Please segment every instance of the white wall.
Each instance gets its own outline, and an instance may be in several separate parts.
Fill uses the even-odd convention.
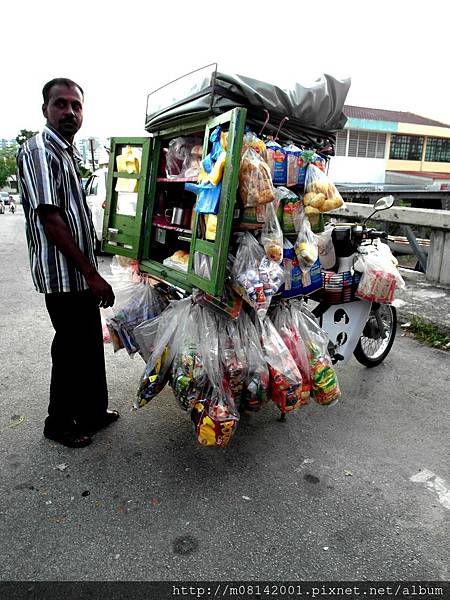
[[[331,180],[337,183],[385,183],[385,171],[386,163],[385,159],[347,157],[339,156],[333,156],[330,161],[329,173]]]

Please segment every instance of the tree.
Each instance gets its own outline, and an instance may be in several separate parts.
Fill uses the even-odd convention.
[[[21,145],[28,139],[29,139],[38,133],[39,132],[23,129],[22,129],[16,138],[16,140],[17,144]]]
[[[13,146],[5,148],[0,148],[0,188],[2,188],[6,183],[9,176],[16,173],[16,160],[17,146],[13,144]]]
[[[92,171],[88,168],[87,168],[82,165],[80,165],[80,173],[82,178],[88,178],[91,174],[92,176]]]

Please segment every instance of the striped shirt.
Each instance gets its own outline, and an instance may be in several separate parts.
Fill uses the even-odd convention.
[[[95,241],[95,234],[90,211],[87,205],[77,162],[81,159],[76,149],[50,126],[46,125],[42,131],[22,145],[17,160],[19,190],[26,219],[26,231],[33,282],[37,290],[42,293],[81,291],[88,288],[85,279],[77,268],[72,264],[65,257],[47,237],[36,209],[43,204],[57,207],[75,242],[92,265],[97,269],[97,261],[94,253]]]

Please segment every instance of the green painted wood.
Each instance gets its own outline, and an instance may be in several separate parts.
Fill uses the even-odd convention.
[[[149,274],[161,279],[189,292],[192,291],[192,286],[189,284],[187,274],[165,266],[158,262],[153,260],[143,260],[138,264],[141,271]]]
[[[121,172],[114,172],[113,175],[114,178],[129,179],[133,179],[137,180],[141,179],[141,175],[137,174],[132,174]]]
[[[219,125],[229,124],[229,129],[227,147],[227,154],[222,182],[222,186],[216,234],[216,239],[213,243],[197,239],[197,225],[193,229],[188,270],[188,281],[203,290],[215,296],[222,296],[224,291],[225,274],[237,189],[243,136],[247,111],[243,108],[236,108],[229,112],[209,120],[206,125],[203,152],[203,157],[207,155],[210,131]],[[194,252],[201,252],[212,257],[211,280],[204,279],[194,272]],[[199,218],[196,216],[195,224]]]
[[[112,138],[107,183],[107,192],[102,241],[102,248],[104,252],[122,255],[137,259],[141,257],[143,216],[145,212],[145,199],[147,190],[148,172],[150,162],[152,138]],[[122,178],[140,179],[139,189],[137,193],[136,216],[117,215],[117,202],[118,194],[115,190],[116,180]],[[116,158],[125,145],[142,147],[140,174],[131,177],[126,173],[119,173],[114,171]],[[109,230],[110,228],[117,229],[118,233],[113,235]],[[130,246],[126,249],[125,245]]]
[[[207,118],[202,118],[204,119],[197,120],[190,123],[181,123],[169,128],[159,131],[157,135],[160,139],[177,137],[179,135],[189,135],[193,133],[199,132],[203,132],[205,127],[205,123],[207,122]]]
[[[154,143],[150,168],[147,194],[146,211],[145,217],[143,223],[143,227],[142,231],[143,237],[143,241],[142,258],[145,260],[151,258],[151,246],[152,226],[154,207],[157,188],[157,178],[162,146],[160,138],[155,138]]]

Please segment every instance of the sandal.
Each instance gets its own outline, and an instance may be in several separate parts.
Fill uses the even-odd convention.
[[[44,429],[44,437],[51,440],[59,443],[67,447],[74,448],[80,448],[88,446],[92,442],[92,438],[90,436],[72,431],[65,431],[59,432],[49,431]]]

